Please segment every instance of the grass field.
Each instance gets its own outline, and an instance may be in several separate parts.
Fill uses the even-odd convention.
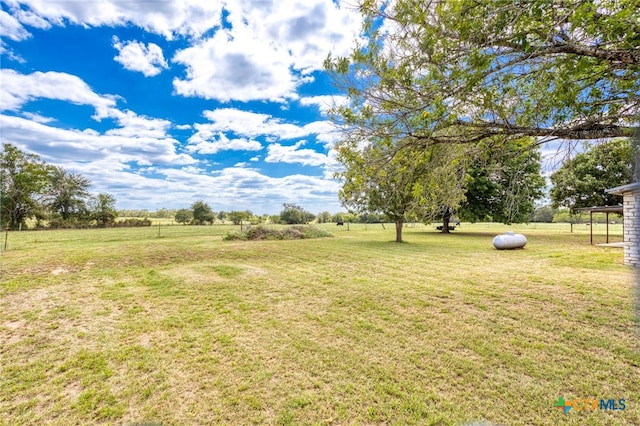
[[[589,246],[588,229],[582,224],[571,234],[567,225],[536,225],[508,227],[529,237],[525,250],[497,251],[490,246],[492,237],[508,228],[497,224],[465,224],[451,235],[443,235],[424,225],[405,228],[406,243],[395,244],[393,226],[368,225],[324,226],[336,237],[313,240],[246,242],[225,242],[220,238],[233,226],[180,226],[72,231],[10,232],[7,251],[2,252],[2,274],[0,290],[0,424],[64,425],[156,423],[165,425],[220,424],[396,424],[454,425],[480,421],[508,425],[640,425],[640,351],[634,311],[634,270],[622,264],[622,249]],[[626,399],[625,411],[571,410],[566,415],[552,405],[561,396],[570,399]],[[622,240],[619,225],[610,228],[612,242]],[[596,226],[596,242],[604,242],[604,225]]]

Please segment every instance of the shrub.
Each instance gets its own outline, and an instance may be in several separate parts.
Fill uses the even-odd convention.
[[[314,226],[294,226],[289,229],[291,229],[300,232],[303,236],[300,238],[319,238],[332,237],[333,235],[326,231],[318,228]]]
[[[127,218],[127,219],[115,221],[114,224],[115,227],[144,227],[151,226],[152,224],[151,220],[147,218],[142,219],[132,218]]]
[[[261,226],[257,226],[249,228],[243,232],[236,231],[226,234],[222,239],[227,241],[236,240],[285,240],[296,239],[315,238],[332,237],[332,234],[312,226],[294,226],[280,230]]]
[[[247,240],[247,237],[245,232],[236,231],[232,231],[223,236],[223,240],[227,241],[240,240]]]
[[[275,229],[268,228],[261,226],[249,227],[245,232],[246,239],[251,240],[271,240],[282,239],[281,232]]]

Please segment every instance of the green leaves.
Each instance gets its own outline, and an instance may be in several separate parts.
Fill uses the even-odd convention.
[[[43,200],[47,193],[53,168],[45,163],[36,155],[24,153],[11,144],[3,144],[3,150],[0,154],[0,220],[4,226],[8,226],[12,229],[18,228],[28,217],[44,217],[45,211]]]
[[[370,213],[383,214],[389,219],[397,223],[402,222],[413,216],[425,219],[437,215],[441,205],[457,207],[464,196],[465,169],[468,157],[466,149],[461,145],[435,146],[424,149],[418,149],[402,140],[385,139],[372,141],[364,147],[346,140],[337,144],[338,160],[345,168],[336,176],[344,183],[340,193],[340,201],[347,207],[357,213]],[[401,241],[401,237],[397,237],[397,241]],[[401,233],[401,227],[396,231]]]
[[[573,209],[583,207],[614,205],[620,202],[620,197],[604,193],[606,189],[626,184],[632,180],[634,155],[632,147],[626,139],[618,139],[600,144],[585,152],[577,154],[574,158],[568,161],[557,171],[550,176],[553,187],[550,194],[554,207],[563,206]]]
[[[563,0],[463,0],[447,2],[399,0],[390,5],[386,2],[365,1],[361,8],[366,24],[363,33],[368,39],[365,45],[357,45],[348,57],[336,59],[328,69],[340,77],[335,83],[349,95],[350,107],[335,116],[352,125],[362,140],[373,138],[403,139],[418,146],[436,143],[450,143],[454,133],[458,142],[472,143],[497,135],[517,139],[524,136],[553,137],[568,139],[594,139],[629,135],[637,125],[635,117],[640,111],[640,11],[636,0],[567,2]]]

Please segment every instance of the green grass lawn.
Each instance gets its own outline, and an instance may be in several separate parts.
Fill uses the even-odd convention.
[[[378,225],[324,226],[336,237],[313,240],[226,242],[221,239],[233,226],[169,226],[153,228],[10,232],[7,251],[3,252],[0,294],[0,424],[64,425],[157,423],[165,425],[220,424],[415,424],[452,425],[481,421],[507,425],[640,425],[640,352],[634,306],[634,270],[622,264],[623,250],[590,246],[587,226],[543,225],[464,224],[451,235],[438,234],[431,226],[406,227],[404,244],[393,243],[395,229]],[[566,415],[552,405],[561,396],[570,399],[626,399],[625,411],[571,411]],[[525,234],[529,241],[524,250],[498,251],[491,246],[492,237],[508,228]],[[610,228],[612,242],[622,239],[619,224]],[[604,242],[604,225],[595,226],[596,242]]]

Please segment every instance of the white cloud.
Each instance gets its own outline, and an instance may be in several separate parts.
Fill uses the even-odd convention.
[[[345,105],[348,99],[346,96],[340,95],[319,95],[317,96],[305,97],[301,97],[299,100],[300,104],[307,106],[314,105],[318,107],[321,112],[326,114],[330,108],[332,108],[335,106]]]
[[[350,50],[360,28],[360,16],[352,10],[340,7],[331,0],[307,0],[292,2],[265,2],[245,1],[229,2],[224,6],[229,13],[227,20],[231,24],[231,28],[219,30],[210,38],[176,53],[172,61],[185,65],[187,73],[185,78],[173,80],[176,93],[186,96],[195,96],[224,101],[237,100],[241,101],[260,100],[282,101],[297,98],[296,90],[299,85],[312,79],[311,72],[323,69],[323,61],[330,52],[338,55],[345,54]]]
[[[163,119],[151,118],[140,116],[131,111],[121,111],[116,108],[115,96],[97,94],[83,81],[79,78],[70,74],[54,72],[37,72],[27,75],[20,74],[13,70],[7,69],[1,69],[0,74],[3,83],[0,87],[0,110],[7,110],[16,111],[30,101],[40,98],[59,100],[81,105],[89,105],[94,107],[96,112],[94,118],[98,119],[107,118],[114,118],[120,127],[107,131],[105,135],[135,138],[167,138],[167,129],[171,126],[171,122]],[[53,119],[26,112],[22,114],[39,123],[45,123]]]
[[[123,65],[125,69],[133,71],[139,71],[148,77],[157,75],[164,69],[168,69],[168,65],[163,55],[162,49],[157,45],[153,43],[146,44],[135,41],[121,42],[118,38],[114,36],[114,48],[118,50],[119,54],[113,59]]]
[[[21,24],[40,29],[48,29],[51,27],[51,23],[39,15],[28,10],[21,9],[16,7],[12,7],[11,10],[12,14]],[[10,3],[13,1],[11,0],[8,2]]]
[[[317,121],[306,124],[302,126],[291,123],[287,123],[280,119],[267,114],[256,113],[249,111],[245,111],[233,108],[222,108],[220,109],[204,111],[203,115],[212,122],[196,126],[199,131],[216,132],[220,131],[225,132],[232,132],[238,135],[248,137],[267,136],[273,138],[270,140],[285,139],[292,139],[309,136],[314,134],[319,135],[331,132],[335,130],[332,124],[327,121]]]
[[[201,173],[206,172],[206,170],[202,168],[200,168],[193,166],[186,166],[181,168],[181,170],[192,174],[197,173]]]
[[[15,41],[19,41],[24,40],[30,37],[30,34],[15,17],[11,15],[3,10],[0,10],[0,37],[5,37]]]
[[[541,144],[540,148],[542,171],[546,173],[550,173],[558,169],[567,161],[572,158],[577,154],[584,151],[585,148],[584,141],[567,140],[561,139],[558,139]],[[538,142],[542,142],[545,138],[538,138]]]
[[[276,143],[268,146],[268,153],[264,161],[273,163],[277,162],[290,163],[298,163],[303,165],[316,166],[321,166],[329,164],[329,157],[326,155],[311,149],[299,149],[306,141],[300,141],[291,146],[285,146]]]
[[[187,152],[196,152],[200,154],[214,154],[218,152],[227,150],[244,151],[257,151],[262,149],[261,143],[255,140],[242,138],[229,139],[226,135],[220,132],[216,134],[205,130],[199,131],[188,140],[189,144],[187,147]],[[196,125],[197,130],[201,125]]]
[[[96,112],[94,117],[98,119],[108,117],[116,104],[114,96],[97,94],[83,81],[79,78],[69,74],[57,72],[36,72],[26,75],[22,74],[10,69],[1,69],[0,75],[2,82],[0,86],[0,110],[17,110],[30,101],[41,98],[65,101],[80,105],[89,105],[94,107]]]
[[[55,119],[50,117],[46,117],[36,113],[25,112],[24,111],[23,116],[29,119],[38,123],[42,123],[45,124],[50,122],[55,121]]]
[[[105,134],[110,135],[134,138],[138,137],[163,138],[167,136],[166,130],[171,126],[171,122],[166,120],[141,116],[131,111],[122,112],[115,110],[111,110],[110,116],[116,119],[118,123],[121,127],[109,130]]]
[[[9,2],[11,11],[23,24],[37,26],[40,19],[40,28],[45,22],[51,25],[64,26],[66,21],[75,24],[89,26],[121,26],[132,24],[142,28],[149,32],[162,35],[169,40],[178,35],[193,36],[197,37],[220,24],[223,3],[219,1],[203,0],[178,0],[164,1],[130,0],[125,1],[117,0],[85,1],[51,0],[13,0]]]
[[[17,54],[11,49],[7,47],[5,41],[0,39],[0,55],[4,56],[6,62],[6,60],[8,60],[15,61],[19,63],[25,63],[26,61],[21,56]]]
[[[209,124],[200,125],[200,129],[206,129],[212,131],[221,131],[232,132],[242,136],[253,137],[264,135],[274,135],[282,138],[295,137],[304,134],[301,130],[299,126],[284,122],[267,114],[256,113],[232,108],[221,108],[214,110],[208,110],[203,112],[204,116],[212,122]]]
[[[259,39],[270,40],[275,49],[282,49],[289,52],[292,68],[305,74],[322,68],[323,62],[329,52],[339,55],[343,55],[350,51],[359,33],[361,17],[353,7],[340,7],[340,3],[329,0],[307,0],[281,1],[257,5],[255,1],[247,0],[230,3],[226,6],[230,11],[229,19],[236,28],[244,22]]]
[[[274,49],[270,41],[258,38],[246,28],[234,30],[220,30],[212,37],[193,46],[177,52],[172,61],[186,66],[186,79],[174,79],[175,92],[184,96],[192,96],[219,100],[225,102],[232,100],[247,101],[259,99],[263,100],[282,101],[287,98],[296,98],[296,88],[304,79],[296,78],[290,71],[291,60],[286,50]]]
[[[118,26],[135,25],[170,40],[177,36],[192,36],[195,44],[176,53],[172,61],[185,66],[186,76],[174,79],[174,90],[181,95],[228,101],[270,100],[282,102],[297,98],[296,90],[299,85],[312,80],[311,72],[322,69],[327,54],[344,55],[349,51],[360,30],[360,16],[354,8],[344,7],[331,0],[302,0],[279,2],[244,0],[231,1],[193,0],[154,1],[142,0],[103,0],[94,2],[59,0],[9,0],[9,12],[0,17],[6,36],[19,41],[30,36],[24,25],[45,28],[52,25],[63,26],[68,23],[86,26]],[[158,74],[167,64],[157,45],[134,42],[121,44],[118,40],[115,47],[120,51],[116,59],[128,69],[142,72],[149,76]],[[225,29],[222,22],[223,10],[227,25]]]
[[[324,144],[325,148],[329,149],[333,148],[338,141],[343,137],[340,131],[334,128],[333,130],[321,133],[316,138],[317,141]]]
[[[111,134],[100,134],[91,128],[84,131],[57,128],[23,118],[4,115],[0,115],[0,125],[3,135],[3,142],[10,143],[20,147],[28,147],[30,151],[38,152],[46,161],[55,164],[61,161],[85,161],[89,162],[102,161],[112,162],[108,169],[117,168],[123,169],[127,163],[131,162],[143,165],[155,164],[164,165],[183,165],[192,164],[197,161],[187,154],[175,152],[178,141],[167,137],[128,137]]]

